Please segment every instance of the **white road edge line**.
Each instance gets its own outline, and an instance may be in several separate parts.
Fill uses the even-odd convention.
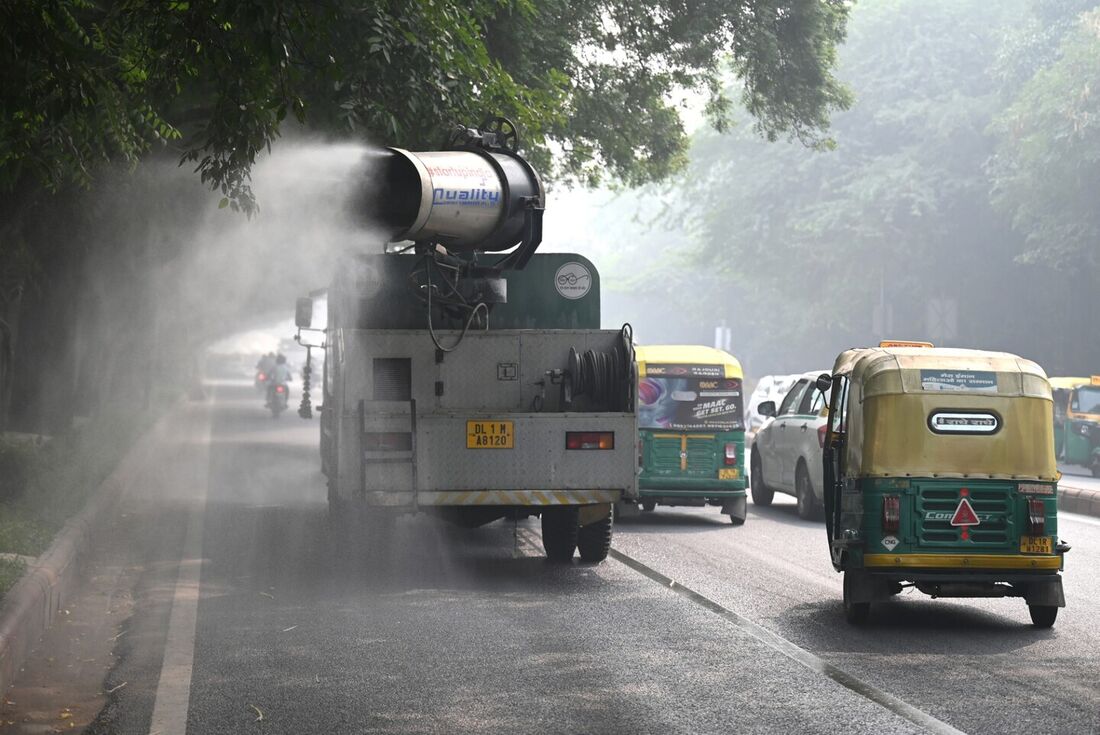
[[[612,548],[609,555],[621,563],[666,588],[725,619],[753,638],[791,659],[847,688],[854,693],[878,704],[893,713],[937,735],[965,735],[963,732],[896,697],[861,680],[775,633],[757,624],[688,587],[683,586],[643,563]]]
[[[187,526],[172,603],[162,665],[157,687],[149,735],[185,735],[192,677],[201,576],[203,541],[203,527],[209,480],[209,454],[212,418],[210,414],[212,399],[205,404],[205,425],[198,436],[196,464],[199,474],[197,493],[187,521]]]

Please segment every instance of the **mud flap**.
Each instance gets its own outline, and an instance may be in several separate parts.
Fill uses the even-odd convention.
[[[611,502],[579,506],[579,526],[584,527],[603,520],[610,516],[612,507]]]
[[[1066,607],[1061,577],[1056,577],[1050,581],[1033,583],[1028,585],[1024,596],[1027,604],[1037,606]]]
[[[742,496],[731,499],[723,504],[721,512],[732,517],[737,518],[744,522],[747,516],[747,496]]]
[[[615,505],[615,511],[616,519],[629,518],[636,518],[641,516],[641,510],[636,502],[632,500],[620,500]]]

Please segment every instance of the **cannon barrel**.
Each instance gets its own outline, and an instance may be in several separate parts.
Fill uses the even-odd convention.
[[[523,237],[525,210],[532,206],[544,207],[545,195],[539,176],[522,157],[510,151],[473,148],[427,152],[413,152],[398,148],[388,148],[374,154],[368,170],[375,184],[366,187],[358,202],[362,214],[392,242],[409,240],[442,244],[452,251],[501,251],[517,246]]]

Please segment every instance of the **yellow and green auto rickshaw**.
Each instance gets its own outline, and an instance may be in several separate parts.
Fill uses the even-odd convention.
[[[744,452],[743,373],[737,358],[721,350],[704,346],[652,345],[635,347],[638,375],[637,411],[639,431],[639,463],[638,494],[643,510],[652,511],[658,504],[672,506],[719,505],[735,526],[745,522],[747,497],[743,464]]]
[[[844,609],[848,621],[859,625],[867,620],[871,605],[911,586],[932,597],[1023,597],[1036,627],[1050,627],[1064,603],[1060,572],[1068,546],[1058,538],[1057,517],[1058,478],[1051,425],[1052,391],[1043,371],[1037,364],[1010,354],[972,350],[884,346],[850,350],[840,354],[831,373],[818,377],[818,389],[830,391],[830,416],[823,455],[826,523],[834,568],[844,573]]]
[[[1094,477],[1100,477],[1100,375],[1088,378],[1060,377],[1050,378],[1054,400],[1054,435],[1056,456],[1068,463],[1083,466],[1090,469]]]

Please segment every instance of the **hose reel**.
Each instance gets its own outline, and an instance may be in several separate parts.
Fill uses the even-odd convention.
[[[587,350],[580,354],[574,346],[570,348],[568,365],[562,385],[562,403],[565,410],[572,410],[576,397],[583,396],[597,407],[608,411],[629,412],[634,410],[636,371],[632,329],[631,324],[623,324],[619,337],[611,351]]]

